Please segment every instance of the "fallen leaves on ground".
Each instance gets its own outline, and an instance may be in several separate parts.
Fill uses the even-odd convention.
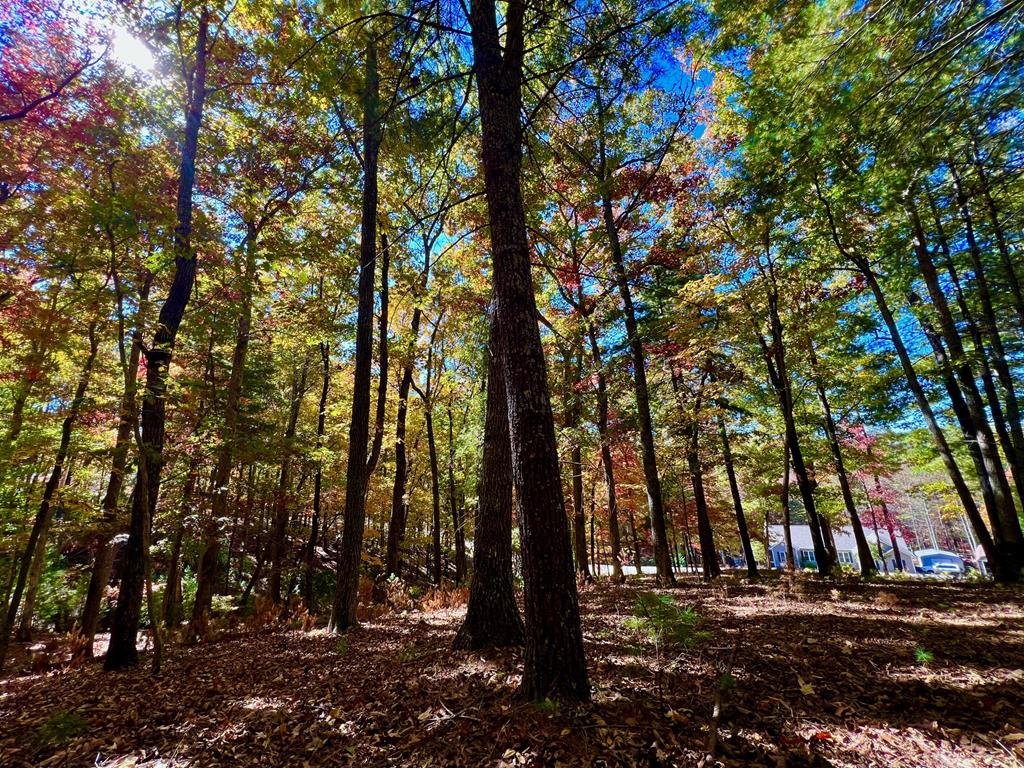
[[[450,645],[463,615],[459,609],[384,615],[343,636],[283,629],[229,635],[198,646],[170,646],[158,678],[145,669],[105,674],[97,664],[0,681],[0,764],[7,766],[141,766],[171,768],[218,766],[562,766],[677,765],[766,766],[1014,766],[1024,762],[1024,606],[1021,591],[984,586],[912,583],[830,585],[807,581],[797,590],[774,578],[753,584],[729,579],[714,588],[684,580],[679,588],[657,592],[651,584],[588,585],[580,592],[594,701],[580,706],[517,700],[521,655],[515,650],[481,653],[451,651]],[[640,592],[667,595],[699,615],[699,641],[672,647],[637,625],[634,612]],[[703,754],[722,675],[728,675],[714,757]]]

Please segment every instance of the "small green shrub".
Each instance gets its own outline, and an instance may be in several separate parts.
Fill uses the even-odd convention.
[[[41,724],[35,730],[36,739],[41,743],[49,747],[59,747],[64,745],[87,732],[90,726],[88,720],[78,712],[71,710],[58,710],[52,714]]]
[[[919,664],[926,665],[934,661],[934,654],[923,648],[919,647],[914,650],[915,659]]]
[[[212,613],[215,615],[225,615],[235,610],[238,597],[230,595],[212,595]]]
[[[725,672],[718,678],[717,685],[718,689],[722,691],[729,691],[735,688],[737,684],[735,677],[729,672]]]
[[[707,638],[707,633],[698,631],[701,618],[693,606],[679,607],[670,595],[659,595],[647,592],[638,594],[634,608],[634,615],[626,620],[625,624],[627,628],[647,634],[654,642],[691,647]]]
[[[559,706],[558,702],[548,698],[542,700],[537,702],[536,705],[539,710],[550,715],[556,714],[559,710]]]

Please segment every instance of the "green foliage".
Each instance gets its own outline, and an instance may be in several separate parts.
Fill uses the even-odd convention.
[[[926,665],[934,661],[935,658],[933,653],[921,647],[916,647],[914,653],[915,660],[922,665]]]
[[[88,586],[90,574],[88,568],[65,566],[59,552],[52,548],[48,554],[46,566],[42,575],[37,596],[36,611],[36,623],[52,626],[58,631],[68,631],[73,619],[83,602]]]
[[[679,606],[670,595],[661,595],[643,591],[637,596],[632,617],[626,619],[625,623],[626,627],[644,634],[657,643],[687,647],[692,647],[707,639],[708,633],[697,630],[702,620],[693,606]]]
[[[543,700],[536,702],[536,706],[539,711],[549,715],[556,715],[560,710],[560,706],[558,702],[549,698],[544,698]]]
[[[61,709],[56,711],[37,727],[34,734],[37,741],[48,747],[60,747],[89,731],[90,725],[89,721],[78,711]]]

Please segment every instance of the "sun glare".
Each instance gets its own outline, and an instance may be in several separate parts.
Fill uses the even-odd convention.
[[[154,75],[156,63],[152,53],[142,42],[121,26],[115,26],[111,40],[110,55],[118,62],[137,71],[142,74],[150,76]]]

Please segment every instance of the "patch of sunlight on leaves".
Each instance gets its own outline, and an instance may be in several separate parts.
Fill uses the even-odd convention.
[[[273,709],[274,710],[283,709],[286,707],[286,703],[280,699],[271,697],[250,696],[240,701],[239,706],[244,709],[253,711],[257,711]]]
[[[89,721],[81,714],[72,710],[58,710],[52,714],[41,724],[35,729],[35,736],[42,743],[51,747],[58,747],[64,745],[87,732],[90,727]]]
[[[917,662],[923,665],[926,665],[934,661],[934,654],[926,649],[920,647],[916,647],[914,653],[914,655]]]
[[[625,624],[627,628],[647,634],[653,640],[688,647],[692,647],[709,638],[709,633],[697,630],[702,619],[693,606],[679,607],[670,595],[659,595],[643,591],[637,596],[632,617],[626,619]]]

